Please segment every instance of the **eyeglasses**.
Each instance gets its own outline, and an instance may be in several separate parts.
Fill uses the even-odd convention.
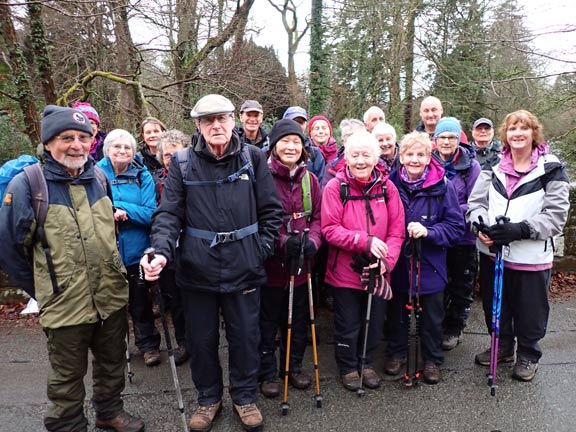
[[[93,139],[94,138],[90,135],[85,134],[77,135],[71,134],[71,135],[65,134],[67,135],[58,135],[54,137],[66,144],[72,144],[77,138],[82,144],[91,143]]]
[[[232,114],[228,113],[227,114],[223,114],[204,116],[199,119],[200,124],[205,125],[211,125],[216,121],[221,124],[227,123],[228,119],[232,117]]]
[[[115,151],[119,151],[123,150],[127,152],[132,152],[133,150],[132,146],[128,144],[112,144],[110,147],[111,149]]]
[[[169,153],[165,153],[162,155],[163,159],[167,160],[171,160],[173,158],[173,154]]]
[[[454,142],[458,140],[458,137],[456,136],[439,136],[435,139],[438,141],[443,141],[447,140],[450,142]]]

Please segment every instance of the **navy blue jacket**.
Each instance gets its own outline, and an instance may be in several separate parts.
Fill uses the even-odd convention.
[[[460,211],[456,191],[452,183],[444,177],[443,169],[435,159],[431,158],[428,175],[421,189],[410,191],[401,179],[399,169],[392,172],[389,178],[397,187],[404,206],[406,227],[410,222],[419,222],[428,229],[428,237],[422,238],[421,285],[421,294],[430,294],[443,291],[448,281],[446,259],[447,249],[463,236],[465,228],[464,218]],[[402,252],[391,275],[391,284],[394,292],[408,293],[410,261]],[[416,278],[414,274],[413,281],[413,293],[416,294]],[[416,264],[413,271],[416,272]]]

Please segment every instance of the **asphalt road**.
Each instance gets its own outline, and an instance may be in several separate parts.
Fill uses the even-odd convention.
[[[338,381],[329,327],[331,315],[324,311],[319,318],[319,352],[323,407],[316,408],[313,390],[291,390],[289,395],[290,411],[287,416],[281,416],[280,399],[271,400],[260,397],[259,404],[265,417],[265,431],[327,431],[494,432],[576,432],[576,299],[553,304],[548,333],[542,344],[544,353],[537,376],[531,383],[523,383],[510,379],[511,369],[507,366],[499,367],[499,388],[495,397],[490,396],[485,375],[488,369],[473,365],[473,355],[489,346],[489,338],[483,328],[480,305],[475,302],[470,322],[461,344],[447,355],[441,383],[434,386],[423,384],[411,389],[404,388],[398,377],[387,377],[379,390],[368,390],[362,399],[344,389]],[[42,417],[48,406],[45,386],[48,368],[44,334],[38,326],[21,325],[17,322],[0,322],[0,432],[43,431]],[[166,351],[161,366],[147,369],[136,349],[132,345],[134,381],[126,386],[124,397],[126,410],[145,419],[148,432],[175,432],[183,430]],[[212,431],[241,431],[240,423],[232,413],[231,402],[226,393],[223,410]],[[178,368],[186,406],[186,414],[190,415],[195,405],[195,392],[187,365]],[[87,378],[86,410],[90,423],[94,425],[94,415],[90,405],[90,378]],[[225,369],[227,362],[226,340],[222,337],[221,358]],[[310,346],[304,364],[312,371]],[[382,367],[381,355],[377,367]]]

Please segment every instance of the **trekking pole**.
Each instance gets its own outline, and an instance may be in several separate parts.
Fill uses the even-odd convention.
[[[418,369],[419,342],[419,322],[421,309],[420,304],[420,263],[421,257],[420,240],[411,238],[408,244],[410,250],[405,254],[409,256],[410,261],[409,268],[409,287],[408,302],[405,307],[408,311],[407,355],[406,369],[403,381],[404,386],[408,387],[412,387],[417,384],[420,377],[420,373]],[[416,303],[413,299],[414,283],[414,261],[416,258]],[[411,369],[411,357],[410,353],[411,349],[411,340],[414,339],[414,367]],[[414,334],[411,334],[412,320],[414,314],[415,328]]]
[[[293,306],[295,275],[299,273],[301,269],[298,268],[300,258],[299,256],[297,261],[296,259],[291,259],[290,266],[289,296],[288,301],[288,308],[287,331],[285,359],[284,382],[284,387],[283,400],[281,406],[283,416],[287,415],[290,408],[288,401],[288,385],[289,377],[290,359],[291,337],[292,324]],[[295,230],[290,233],[291,236],[298,236],[299,231]],[[302,246],[301,251],[302,253]]]
[[[491,395],[495,397],[497,386],[496,382],[497,376],[498,354],[499,346],[500,324],[502,297],[504,267],[503,252],[504,245],[501,245],[496,252],[495,261],[494,282],[492,308],[492,323],[490,361],[488,377],[488,383]],[[504,223],[510,220],[503,216],[499,216],[495,219],[497,223]]]
[[[178,409],[180,412],[183,425],[183,431],[188,432],[188,426],[185,413],[182,395],[176,368],[172,346],[172,341],[166,317],[164,301],[158,282],[154,282],[151,288],[160,310],[160,315],[165,337],[174,384],[178,400]],[[154,259],[155,253],[155,249],[152,247],[148,247],[144,252],[150,262]]]
[[[307,283],[309,303],[309,310],[311,333],[312,337],[313,359],[315,378],[315,388],[316,392],[315,397],[317,408],[321,408],[323,399],[321,395],[318,362],[318,357],[316,336],[315,323],[314,303],[313,296],[311,276],[311,264],[309,258],[306,262],[307,274]],[[305,228],[303,234],[302,243],[305,244],[309,234],[309,228]]]
[[[127,370],[127,376],[130,384],[132,384],[133,380],[134,374],[131,369],[131,355],[129,349],[129,329],[127,329],[127,332],[125,337],[126,349]]]
[[[380,272],[380,265],[379,263],[376,269],[370,267],[369,273],[368,290],[368,294],[366,310],[365,323],[363,346],[361,359],[360,372],[360,385],[357,391],[358,397],[362,397],[365,393],[363,386],[363,378],[366,359],[367,346],[372,302],[374,289],[376,284],[376,271]],[[378,263],[380,262],[378,259]]]

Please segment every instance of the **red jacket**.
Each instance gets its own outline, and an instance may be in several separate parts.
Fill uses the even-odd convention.
[[[310,228],[309,237],[315,244],[318,251],[322,242],[320,221],[322,196],[318,180],[314,174],[310,172],[310,186],[312,206],[312,214],[308,224],[308,218],[304,217],[291,220],[289,215],[304,211],[302,192],[302,179],[307,171],[306,164],[299,165],[291,178],[289,168],[276,159],[270,158],[268,165],[272,174],[278,193],[281,199],[285,215],[280,232],[280,236],[276,244],[275,254],[266,261],[265,266],[268,279],[266,286],[273,287],[286,287],[289,281],[289,266],[285,258],[285,243],[288,237],[287,225],[290,220],[291,230],[299,230],[301,236],[305,228]],[[295,278],[295,286],[306,283],[306,268],[302,268],[302,273]]]
[[[387,196],[387,202],[382,198],[373,198],[369,202],[375,221],[373,226],[367,213],[365,200],[349,200],[344,206],[340,196],[340,181],[349,184],[349,196],[362,196],[364,187],[358,181],[351,177],[347,168],[343,169],[326,186],[323,193],[322,212],[322,233],[329,246],[327,270],[325,282],[335,287],[361,289],[360,275],[354,272],[350,266],[353,261],[353,256],[370,250],[371,240],[369,236],[374,236],[385,242],[388,247],[388,255],[386,259],[390,272],[397,262],[405,236],[404,213],[402,202],[396,187],[377,166],[374,170],[374,180],[365,195],[374,195],[382,192],[382,182],[386,182]]]

